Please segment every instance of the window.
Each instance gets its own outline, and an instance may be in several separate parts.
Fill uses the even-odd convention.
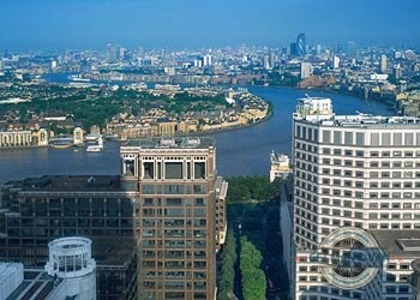
[[[371,133],[371,145],[375,146],[379,146],[380,145],[379,141],[380,135],[379,137],[379,133]]]
[[[194,165],[195,175],[195,179],[205,179],[206,177],[206,170],[205,162],[195,162]]]
[[[394,145],[401,146],[403,144],[402,141],[402,133],[394,133],[394,137],[393,135],[394,141]]]
[[[166,162],[165,165],[165,178],[168,179],[182,179],[183,177],[183,166],[182,162]]]
[[[339,145],[342,144],[342,132],[340,131],[334,131],[334,143],[335,145]]]
[[[323,133],[323,142],[328,144],[331,143],[331,132],[327,130],[323,130],[322,135]]]
[[[387,132],[388,133],[382,133],[382,145],[387,146],[391,145],[391,133]]]
[[[350,145],[354,144],[353,137],[353,132],[345,132],[344,136],[344,140],[346,141],[344,141],[346,145]]]
[[[358,132],[356,134],[356,145],[361,146],[365,145],[364,144],[364,140],[365,138],[364,133]]]

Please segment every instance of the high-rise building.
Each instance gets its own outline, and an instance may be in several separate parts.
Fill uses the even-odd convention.
[[[334,55],[332,59],[332,68],[335,70],[339,69],[340,63],[340,58],[336,55]]]
[[[212,66],[212,55],[210,54],[206,54],[208,55],[204,55],[203,58],[203,63],[202,65],[206,67],[207,66]]]
[[[289,48],[289,54],[293,56],[298,56],[297,45],[296,43],[290,43]]]
[[[380,65],[380,69],[382,73],[386,73],[388,68],[387,58],[385,54],[384,53],[381,57]]]
[[[420,118],[375,116],[362,114],[337,116],[333,112],[330,99],[306,98],[300,99],[294,116],[293,135],[294,180],[293,231],[294,241],[289,252],[295,255],[288,268],[292,281],[292,299],[398,299],[412,299],[412,291],[408,279],[413,270],[409,264],[420,256],[420,224],[417,211],[420,205]],[[366,264],[344,263],[354,258],[355,253],[364,254]],[[342,258],[343,253],[347,253],[346,259]]]
[[[297,37],[296,44],[296,51],[298,56],[302,56],[306,55],[306,37],[304,33],[300,33]]]
[[[133,141],[121,147],[123,184],[125,189],[138,192],[140,196],[134,206],[135,228],[139,249],[139,289],[141,293],[141,299],[214,299],[216,294],[216,252],[219,244],[225,236],[226,224],[224,205],[228,185],[216,173],[216,148],[213,138],[170,139]]]
[[[400,65],[399,64],[395,66],[394,69],[394,76],[396,80],[401,79],[403,72],[403,71]]]
[[[44,266],[48,258],[47,245],[52,239],[77,235],[89,237],[93,241],[92,250],[96,261],[97,279],[97,294],[99,299],[214,299],[216,292],[216,254],[225,240],[227,227],[226,220],[226,197],[228,184],[216,172],[216,145],[212,138],[180,138],[131,141],[121,148],[122,176],[49,176],[8,183],[2,187],[2,199],[0,203],[0,260],[22,262],[27,266]]]
[[[301,62],[300,69],[300,75],[301,79],[303,79],[307,78],[311,76],[311,63],[307,62]]]

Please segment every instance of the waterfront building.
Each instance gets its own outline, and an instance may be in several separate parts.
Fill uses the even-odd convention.
[[[166,137],[174,136],[177,130],[177,122],[175,121],[170,120],[167,118],[162,118],[157,120],[158,126],[158,132],[159,136]]]
[[[274,149],[270,155],[270,161],[271,165],[270,172],[270,182],[272,182],[277,178],[285,179],[291,173],[289,157],[287,156],[288,155],[275,153]]]
[[[0,148],[15,147],[24,147],[31,146],[33,142],[32,137],[32,132],[28,130],[23,130],[19,131],[0,131]]]
[[[138,192],[140,196],[134,207],[135,220],[134,225],[139,247],[139,289],[141,293],[140,299],[214,299],[216,294],[216,250],[224,239],[226,225],[225,200],[227,185],[217,176],[216,165],[216,148],[213,138],[202,138],[162,139],[131,141],[121,148],[122,166],[122,181],[125,190]]]
[[[292,230],[294,238],[287,253],[293,253],[295,258],[287,266],[291,280],[291,294],[294,299],[412,299],[412,290],[407,279],[412,272],[410,263],[420,256],[420,226],[417,211],[420,206],[420,118],[362,115],[334,115],[330,99],[305,98],[299,100],[294,118],[293,131],[294,188],[293,197],[293,224],[287,222],[281,225]],[[341,253],[355,249],[376,249],[379,263],[358,268],[340,265],[333,258],[337,251]]]
[[[73,131],[73,144],[79,146],[79,145],[83,145],[84,141],[84,132],[82,128],[78,127],[76,127]]]

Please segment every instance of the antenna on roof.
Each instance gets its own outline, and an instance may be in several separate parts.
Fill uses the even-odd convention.
[[[305,96],[310,100],[312,99],[306,92]]]

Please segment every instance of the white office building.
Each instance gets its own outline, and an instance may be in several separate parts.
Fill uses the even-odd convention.
[[[328,300],[340,299],[369,299],[406,300],[413,299],[411,286],[408,281],[411,270],[411,262],[420,256],[420,118],[375,116],[363,114],[338,116],[334,114],[330,99],[308,98],[300,99],[294,117],[293,136],[294,185],[293,199],[293,240],[290,253],[295,253],[295,259],[291,260],[288,267],[292,290],[292,299]],[[356,249],[364,251],[375,249],[376,263],[361,265],[347,265],[337,258]]]

